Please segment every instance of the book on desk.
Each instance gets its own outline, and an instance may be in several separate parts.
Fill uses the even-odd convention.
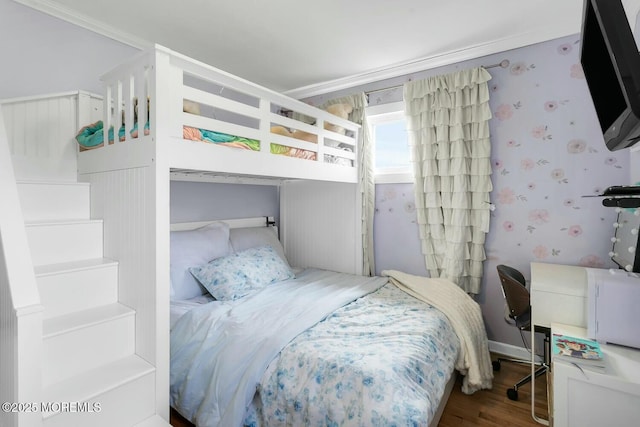
[[[553,356],[569,362],[584,366],[603,368],[605,367],[604,360],[604,356],[601,348],[598,342],[590,339],[575,337],[567,335],[554,333],[552,337],[552,350]]]

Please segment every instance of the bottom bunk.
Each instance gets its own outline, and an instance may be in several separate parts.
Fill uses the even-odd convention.
[[[268,426],[279,425],[437,425],[455,378],[455,369],[468,344],[466,331],[461,334],[442,311],[408,294],[386,277],[367,277],[313,268],[297,269],[290,267],[273,227],[231,228],[224,222],[215,222],[191,231],[188,226],[174,227],[171,236],[172,301],[171,306],[171,405],[183,416],[199,426],[232,425]]]

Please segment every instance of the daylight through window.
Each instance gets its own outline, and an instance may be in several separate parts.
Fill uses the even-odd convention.
[[[377,183],[402,182],[411,182],[410,150],[408,144],[403,102],[391,103],[367,108],[367,116],[370,126],[372,142],[374,149],[374,168]]]

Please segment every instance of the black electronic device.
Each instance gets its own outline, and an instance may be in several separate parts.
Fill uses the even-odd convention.
[[[616,197],[620,196],[624,197],[629,196],[640,196],[640,185],[618,185],[616,186],[611,186],[605,189],[601,195],[602,196]]]
[[[594,104],[607,148],[612,151],[630,147],[640,139],[640,55],[623,5],[621,0],[584,0],[581,38],[582,36],[580,59],[585,76]]]
[[[619,197],[615,198],[605,198],[602,202],[603,206],[608,207],[631,208],[636,208],[640,207],[640,198],[636,197]]]

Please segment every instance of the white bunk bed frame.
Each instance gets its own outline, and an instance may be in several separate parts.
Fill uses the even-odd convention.
[[[356,274],[362,274],[362,200],[358,176],[358,125],[249,82],[160,46],[154,48],[115,68],[104,76],[104,134],[106,142],[108,127],[120,128],[124,110],[124,123],[134,123],[134,99],[149,99],[149,135],[143,136],[141,124],[138,138],[132,138],[127,127],[125,141],[78,153],[78,180],[91,183],[91,217],[102,219],[104,224],[104,256],[119,261],[119,301],[136,310],[136,353],[156,367],[156,406],[158,414],[169,419],[169,288],[170,182],[172,178],[197,181],[250,182],[262,181],[280,187],[280,235],[289,262],[296,267],[314,267]],[[260,151],[243,150],[184,140],[182,130],[184,125],[260,140]],[[204,107],[224,110],[234,117],[239,115],[253,126],[183,112],[183,99],[194,101]],[[317,161],[270,154],[270,142],[317,152]],[[270,133],[272,124],[316,134],[317,144]],[[315,126],[276,114],[277,109],[285,109],[315,118]],[[351,160],[351,166],[331,164],[324,161],[326,153]],[[325,121],[343,127],[349,136],[323,129]],[[353,148],[351,152],[326,146],[329,139]],[[249,99],[248,103],[222,96],[220,92],[234,92],[241,99]],[[139,102],[138,117],[147,117],[146,102]],[[198,79],[198,88],[185,85],[185,79]],[[94,107],[80,105],[79,117],[95,117],[80,111]]]
[[[165,157],[169,167],[175,171],[203,171],[232,175],[271,177],[282,179],[306,179],[357,183],[357,138],[359,125],[247,81],[157,45],[153,49],[114,69],[102,77],[105,84],[104,103],[104,140],[108,139],[107,128],[121,129],[123,115],[126,123],[134,123],[134,99],[149,99],[150,135],[133,139],[127,130],[124,141],[80,153],[80,173],[109,170],[126,159],[129,165],[148,165]],[[231,150],[211,144],[183,140],[183,125],[260,140],[260,151],[242,150]],[[270,150],[270,142],[317,153],[317,160],[313,161],[272,154]],[[189,100],[202,106],[215,108],[218,112],[231,113],[231,119],[215,118],[183,112],[183,100]],[[317,137],[318,144],[270,132],[272,127],[276,125],[304,131]],[[314,124],[277,114],[282,109],[313,118]],[[325,154],[352,161],[350,166],[325,162]],[[348,131],[347,135],[325,129],[325,123],[340,126]],[[147,117],[147,103],[142,102],[138,104],[139,117]],[[198,88],[186,82],[189,78],[198,80],[197,85],[211,86]],[[335,148],[328,141],[348,147],[351,151]],[[221,95],[233,91],[238,99]],[[122,106],[117,110],[114,105]]]

